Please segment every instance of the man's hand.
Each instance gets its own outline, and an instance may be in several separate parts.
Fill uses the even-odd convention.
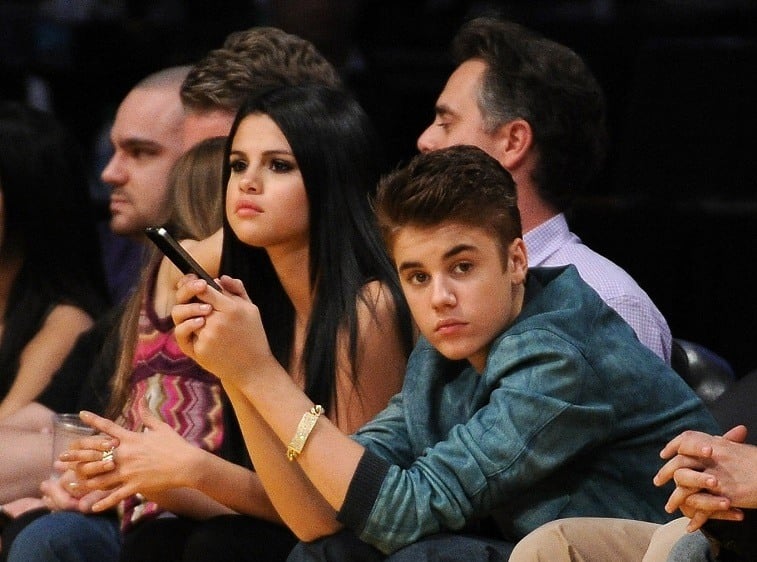
[[[660,453],[663,459],[669,459],[653,479],[656,486],[663,485],[672,479],[677,484],[664,509],[671,513],[678,509],[691,519],[689,530],[696,530],[708,519],[740,520],[744,518],[740,507],[757,507],[757,478],[754,473],[757,466],[757,447],[743,444],[748,430],[743,426],[736,426],[721,437],[695,431],[686,431],[670,441]]]

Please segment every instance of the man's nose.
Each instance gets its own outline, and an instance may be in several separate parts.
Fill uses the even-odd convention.
[[[425,153],[431,151],[435,149],[437,144],[435,140],[434,127],[433,123],[427,127],[419,137],[417,141],[417,147],[420,153]]]

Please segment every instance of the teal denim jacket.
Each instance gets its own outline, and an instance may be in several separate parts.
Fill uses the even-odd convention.
[[[493,342],[483,374],[477,373],[468,363],[447,360],[422,338],[410,357],[403,389],[384,410],[352,437],[366,448],[338,517],[365,541],[388,553],[433,533],[463,530],[480,519],[493,518],[500,537],[513,542],[547,521],[570,516],[606,516],[665,522],[671,517],[662,509],[671,489],[654,487],[652,478],[662,464],[658,453],[672,437],[689,428],[718,434],[719,428],[698,397],[675,372],[639,341],[630,327],[581,280],[573,266],[529,270],[524,309],[514,323]]]

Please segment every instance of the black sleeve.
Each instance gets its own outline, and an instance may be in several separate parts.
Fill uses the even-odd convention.
[[[351,481],[342,507],[338,514],[337,519],[346,526],[354,530],[358,533],[362,530],[371,511],[390,466],[388,462],[367,449],[361,458]]]

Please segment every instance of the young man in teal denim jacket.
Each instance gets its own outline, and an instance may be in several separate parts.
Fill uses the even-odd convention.
[[[220,330],[225,304],[198,281],[188,281],[179,290],[180,306],[174,309],[179,345],[222,379],[232,398],[263,486],[283,519],[302,540],[288,560],[506,560],[514,543],[541,524],[562,517],[581,515],[631,518],[662,522],[670,518],[663,508],[668,491],[651,484],[659,464],[658,450],[684,429],[720,431],[691,388],[638,339],[631,328],[582,281],[573,266],[528,270],[513,180],[499,163],[476,147],[458,146],[419,155],[380,183],[376,204],[378,219],[421,336],[410,359],[402,392],[395,396],[385,410],[350,438],[340,433],[272,359],[264,337],[253,329],[255,315],[235,312],[226,338]],[[200,294],[213,310],[188,302]],[[233,292],[233,282],[221,280],[225,290]],[[244,356],[233,352],[230,345],[246,349]],[[288,463],[283,452],[288,442],[290,454]]]

